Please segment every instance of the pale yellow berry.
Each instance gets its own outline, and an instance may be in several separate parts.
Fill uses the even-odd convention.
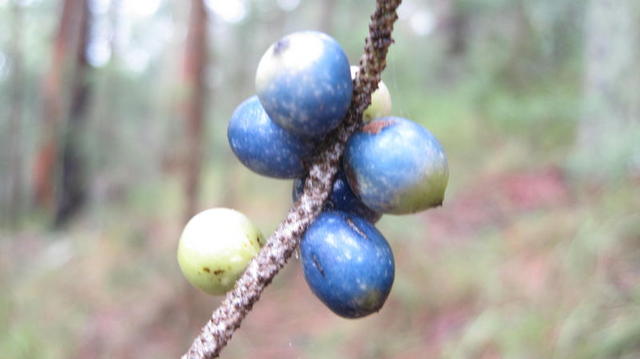
[[[179,241],[177,256],[178,262],[183,274],[192,285],[210,294],[223,294],[233,288],[235,281],[241,276],[251,259],[257,254],[264,243],[261,233],[245,215],[232,209],[224,208],[212,208],[199,213],[190,220],[185,227]]]
[[[378,85],[378,88],[373,92],[370,105],[365,110],[363,114],[363,121],[366,123],[374,119],[388,116],[391,114],[392,102],[390,93],[385,83],[381,80]],[[359,71],[359,66],[351,66],[351,70],[352,78],[355,78],[356,73]]]

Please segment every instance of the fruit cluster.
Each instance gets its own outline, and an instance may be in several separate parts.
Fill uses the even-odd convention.
[[[372,102],[363,115],[364,125],[347,142],[342,163],[323,211],[304,233],[300,244],[301,260],[306,280],[314,294],[338,315],[350,318],[362,317],[380,310],[389,293],[394,279],[394,260],[390,246],[374,225],[384,213],[395,214],[413,213],[441,205],[448,179],[448,165],[442,147],[430,132],[410,120],[390,116],[391,104],[390,93],[381,81],[378,89],[372,96]],[[274,43],[263,56],[257,69],[256,84],[257,95],[245,100],[234,112],[228,126],[228,141],[236,157],[252,171],[269,177],[295,179],[292,196],[296,202],[302,194],[307,164],[317,145],[329,131],[337,127],[345,116],[351,101],[356,67],[350,67],[347,57],[338,43],[326,34],[312,31],[292,33]],[[222,293],[230,289],[252,256],[256,254],[262,243],[261,235],[242,214],[231,210],[217,209],[203,212],[192,219],[183,232],[178,252],[179,263],[188,280],[196,286],[210,293]],[[207,221],[200,216],[212,216]]]

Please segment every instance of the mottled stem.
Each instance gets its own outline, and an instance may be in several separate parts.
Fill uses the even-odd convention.
[[[339,161],[348,138],[360,126],[363,111],[371,103],[371,95],[378,85],[381,73],[385,67],[388,47],[394,42],[391,36],[394,24],[397,19],[396,10],[402,0],[376,0],[376,10],[371,17],[368,36],[365,41],[364,55],[360,58],[360,70],[354,81],[354,90],[351,105],[343,123],[326,137],[314,159],[310,162],[309,171],[304,187],[304,193],[289,211],[286,217],[269,239],[257,256],[252,260],[247,269],[202,329],[200,334],[193,342],[187,353],[183,355],[182,359],[207,359],[217,357],[253,306],[259,299],[262,292],[284,265],[298,245],[302,234],[320,213],[324,202],[327,198],[339,165]]]

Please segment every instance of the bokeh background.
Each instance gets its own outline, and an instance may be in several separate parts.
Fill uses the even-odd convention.
[[[635,0],[404,0],[383,77],[393,96],[393,113],[422,123],[440,139],[449,157],[451,180],[443,208],[409,216],[386,216],[377,224],[394,249],[398,269],[392,293],[380,313],[360,320],[343,320],[326,309],[307,288],[297,258],[293,258],[267,290],[221,357],[226,358],[607,358],[640,359],[640,3]],[[149,1],[121,0],[0,0],[0,313],[0,358],[175,358],[184,351],[220,300],[192,289],[181,276],[175,258],[176,242],[187,217],[195,211],[220,205],[244,211],[266,234],[274,230],[290,205],[291,182],[260,177],[238,164],[226,143],[226,124],[235,106],[253,93],[254,70],[265,48],[285,34],[302,29],[324,30],[340,41],[353,64],[360,58],[374,1],[300,0]]]

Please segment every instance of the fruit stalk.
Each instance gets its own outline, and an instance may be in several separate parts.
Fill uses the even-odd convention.
[[[397,19],[396,10],[402,0],[376,0],[376,9],[372,15],[363,55],[360,60],[360,69],[354,80],[354,90],[349,110],[344,121],[339,127],[328,134],[309,165],[309,173],[305,181],[303,194],[289,211],[286,217],[273,234],[268,238],[267,243],[249,265],[247,269],[237,282],[233,290],[229,292],[195,339],[183,359],[207,359],[217,357],[253,306],[258,301],[263,290],[284,265],[298,245],[301,237],[306,229],[320,213],[331,189],[346,142],[351,135],[362,123],[362,114],[371,102],[371,94],[376,90],[385,66],[388,47],[393,43],[392,34],[394,24]]]

